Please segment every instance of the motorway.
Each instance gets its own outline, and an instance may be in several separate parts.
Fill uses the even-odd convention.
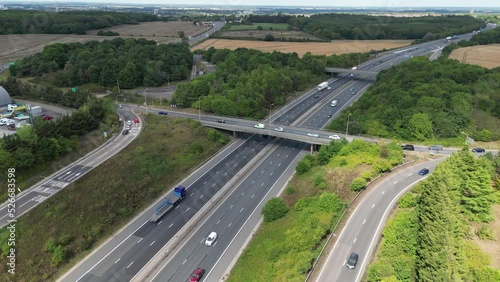
[[[261,134],[237,140],[234,144],[203,166],[183,183],[188,189],[188,197],[180,204],[180,208],[167,214],[161,222],[154,224],[146,222],[155,206],[151,206],[147,212],[139,216],[100,249],[95,252],[63,278],[64,281],[128,281],[138,273],[165,243],[175,239],[175,233],[223,187],[240,169],[227,169],[226,165],[232,164],[241,168],[270,142],[271,138],[264,138]],[[236,244],[234,238],[247,238],[249,233],[245,234],[235,231],[244,227],[244,221],[267,194],[266,190],[271,189],[278,180],[289,177],[293,171],[288,174],[283,172],[291,160],[304,153],[305,143],[286,141],[278,139],[274,142],[289,144],[286,148],[276,149],[261,162],[239,186],[235,187],[227,201],[223,202],[223,207],[219,208],[189,237],[184,240],[192,242],[177,250],[156,277],[173,281],[181,277],[187,278],[188,274],[200,264],[207,268],[208,275],[205,281],[217,281],[221,277],[211,273],[223,273],[227,266],[227,259],[221,264],[219,258],[231,244],[231,251],[240,250],[243,240],[238,240],[241,244]],[[318,129],[322,128],[329,120],[326,116],[324,110],[329,109],[335,117],[341,109],[353,103],[361,90],[365,89],[370,81],[354,80],[350,77],[342,76],[331,83],[332,89],[317,93],[313,90],[271,116],[272,124],[280,122],[297,126],[307,126]],[[387,68],[406,59],[403,54],[411,51],[414,56],[436,49],[438,41],[412,46],[360,66],[360,69]],[[198,243],[212,230],[219,230],[223,230],[215,246],[206,248]],[[281,151],[280,156],[287,153],[288,157],[278,166],[270,165],[272,160],[275,164],[279,159],[277,151]],[[339,106],[330,109],[330,100],[334,97],[339,100]],[[345,88],[355,88],[358,93],[352,96]],[[248,193],[253,193],[255,199],[248,200]],[[248,181],[258,181],[259,183],[248,186]],[[226,213],[234,208],[234,212]],[[238,211],[236,206],[241,207]]]
[[[255,205],[248,201],[248,190],[254,191],[260,188],[258,184],[252,187],[252,183],[258,181],[262,182],[260,186],[268,185],[279,180],[283,162],[273,152],[241,184],[234,188],[233,197],[228,199],[219,206],[215,212],[206,219],[177,252],[170,257],[153,279],[148,281],[180,281],[188,277],[192,270],[198,267],[207,269],[208,273],[203,281],[219,281],[224,275],[225,268],[231,263],[231,257],[224,256],[226,251],[233,251],[233,257],[244,243],[244,239],[248,237],[249,231],[246,236],[238,236],[236,231],[244,227],[245,221],[252,210]],[[351,104],[358,94],[353,95],[347,88],[352,87],[357,92],[366,89],[369,81],[360,81],[349,84],[349,78],[341,78],[329,85],[334,91],[314,92],[295,105],[289,105],[280,116],[273,120],[273,124],[280,122],[287,124],[293,123],[297,121],[297,125],[320,129],[331,119],[326,116],[327,110],[334,116],[344,107]],[[218,242],[215,246],[210,247],[204,246],[204,238],[212,231],[216,231],[219,235]],[[339,102],[339,107],[331,108],[329,102],[333,95]],[[269,134],[269,129],[261,130],[263,134]],[[280,162],[278,166],[269,165],[276,161]],[[263,179],[264,172],[269,176]],[[226,120],[226,123],[231,123],[231,120]],[[289,126],[287,130],[292,131]],[[370,67],[371,64],[363,67]],[[255,125],[250,122],[250,126]],[[234,213],[229,211],[234,209]],[[234,243],[235,239],[239,243]]]
[[[330,281],[334,282],[355,281],[360,281],[373,254],[374,249],[388,215],[398,199],[415,184],[427,177],[418,175],[418,171],[424,167],[428,167],[431,174],[438,163],[439,163],[447,158],[442,158],[393,172],[381,182],[369,189],[358,204],[345,226],[323,266],[316,281]],[[346,262],[351,252],[356,252],[359,256],[359,260],[355,269],[350,269],[345,266]]]
[[[71,183],[75,181],[123,149],[134,140],[141,130],[141,125],[139,124],[133,126],[129,134],[125,136],[121,134],[108,142],[107,144],[100,147],[91,152],[79,160],[62,169],[26,190],[22,191],[16,196],[15,207],[5,201],[0,207],[0,227],[5,226],[9,221],[19,217],[33,208],[49,197],[55,194]],[[137,116],[133,113],[126,110],[120,110],[119,113],[125,120],[132,120]],[[15,208],[15,213],[9,213],[7,209],[11,209]]]

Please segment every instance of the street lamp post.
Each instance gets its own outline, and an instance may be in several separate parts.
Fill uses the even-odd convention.
[[[147,105],[147,87],[145,91],[144,92],[145,102],[146,112],[148,108]]]
[[[345,137],[347,141],[348,133],[349,119],[352,113],[349,113],[347,121],[346,130],[346,136]]]
[[[201,124],[201,101],[199,98],[198,102],[199,106],[199,121]]]
[[[271,127],[272,111],[272,106],[275,104],[271,104],[270,107],[270,113],[269,122],[268,135],[270,135]]]

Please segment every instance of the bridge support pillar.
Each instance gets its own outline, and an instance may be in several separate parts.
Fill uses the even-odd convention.
[[[237,138],[237,132],[235,131],[233,131],[233,138]]]
[[[314,144],[310,144],[310,150],[311,156],[314,152]]]

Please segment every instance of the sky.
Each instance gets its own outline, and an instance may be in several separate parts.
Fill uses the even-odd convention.
[[[317,6],[326,7],[384,7],[388,8],[409,7],[500,7],[500,0],[411,0],[347,0],[342,1],[328,0],[242,0],[139,0],[141,1],[133,0],[58,0],[6,0],[10,2],[55,2],[63,4],[70,2],[98,2],[122,4],[135,4],[139,5],[144,4],[181,4],[188,5],[192,4],[199,5],[238,6],[246,5],[257,6],[271,5],[274,6],[302,6],[313,7]]]

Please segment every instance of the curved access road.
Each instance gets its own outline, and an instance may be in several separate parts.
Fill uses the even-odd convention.
[[[67,166],[29,188],[23,191],[18,190],[19,194],[16,195],[14,203],[5,202],[0,207],[0,228],[23,215],[46,199],[55,194],[90,171],[122,150],[136,138],[142,129],[142,123],[132,125],[129,135],[123,135],[121,134],[111,139],[99,147],[73,163]],[[125,121],[137,118],[136,114],[130,111],[124,110],[119,110],[119,114]]]
[[[357,281],[361,280],[370,261],[385,222],[390,212],[396,204],[398,199],[414,185],[423,180],[429,175],[425,176],[418,175],[418,171],[427,166],[432,174],[437,164],[446,159],[445,157],[419,164],[406,168],[394,171],[375,185],[369,189],[358,204],[352,213],[341,233],[337,234],[338,238],[322,267],[314,280],[319,282],[328,281],[334,282]],[[346,262],[352,251],[360,255],[355,269],[350,269],[346,267]]]

